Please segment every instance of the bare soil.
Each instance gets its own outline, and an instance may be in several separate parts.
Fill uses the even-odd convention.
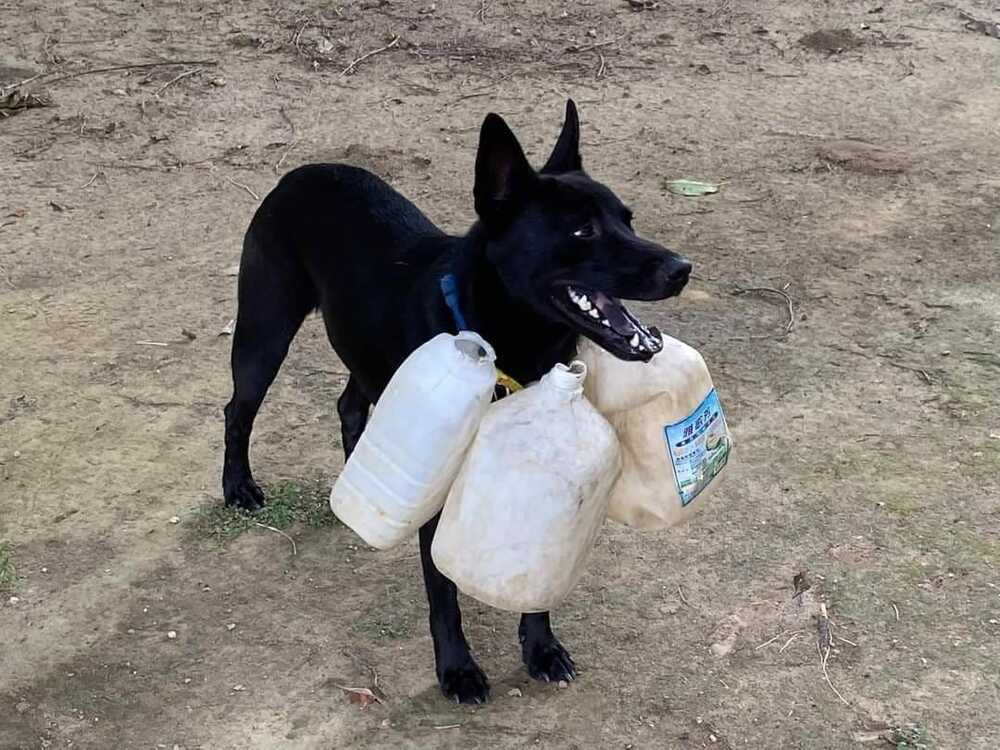
[[[174,2],[0,0],[0,84],[46,73],[0,109],[0,539],[10,544],[0,563],[17,571],[0,599],[0,748],[158,748],[996,748],[1000,737],[1000,175],[1000,44],[946,3],[674,0],[659,2],[508,1]],[[494,701],[478,709],[450,705],[437,691],[415,542],[386,554],[368,550],[347,529],[291,513],[283,535],[218,514],[223,405],[229,396],[228,339],[241,237],[260,197],[297,163],[340,160],[375,169],[447,229],[461,233],[472,223],[471,175],[479,123],[488,110],[504,113],[537,165],[554,142],[567,95],[582,108],[585,166],[635,208],[638,230],[690,255],[698,276],[680,300],[643,307],[645,318],[704,350],[738,441],[725,491],[690,527],[657,534],[608,525],[582,583],[554,619],[582,674],[569,688],[531,683],[519,662],[515,617],[465,601],[466,631],[493,683]],[[313,318],[299,336],[259,419],[254,448],[257,476],[319,500],[342,462],[334,403],[346,376]],[[663,181],[687,177],[721,184],[717,194],[688,199],[666,191]],[[363,708],[343,687],[372,687],[384,700]],[[969,0],[961,11],[996,21],[995,3]],[[85,74],[90,69],[165,60],[177,64]],[[819,605],[830,613],[830,642],[819,644]]]

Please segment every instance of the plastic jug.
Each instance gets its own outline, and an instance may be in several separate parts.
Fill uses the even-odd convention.
[[[439,511],[490,402],[497,377],[492,348],[474,332],[462,332],[457,335],[440,334],[416,349],[397,369],[374,408],[361,437],[331,491],[330,506],[336,516],[372,546],[385,550],[404,540]]]
[[[710,494],[719,486],[719,474],[725,469],[732,447],[732,438],[708,370],[699,352],[681,341],[663,335],[663,349],[647,363],[622,361],[586,339],[578,344],[579,357],[591,371],[584,390],[592,403],[612,424],[622,445],[623,468],[609,499],[609,518],[639,529],[665,528],[684,522],[705,505]]]
[[[535,384],[493,404],[485,416],[465,462],[447,498],[431,548],[435,564],[461,591],[497,608],[521,612],[546,611],[563,599],[579,578],[607,512],[607,495],[621,467],[620,450],[612,427],[582,395],[586,368],[580,361],[567,366],[559,364]]]

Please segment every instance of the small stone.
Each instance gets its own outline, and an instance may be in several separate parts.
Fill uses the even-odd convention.
[[[192,679],[190,678],[186,678],[183,680],[183,684],[190,684],[192,681]]]
[[[210,84],[217,87],[224,87],[227,83],[225,79],[221,77],[217,77],[210,79]]]
[[[20,600],[19,597],[15,596],[11,596],[8,600],[10,604],[14,605],[18,604]]]
[[[23,700],[18,702],[15,706],[15,710],[20,714],[26,713],[31,708],[31,704]]]
[[[719,741],[718,740],[717,736],[713,734],[709,734],[709,738],[712,743],[716,743]]]
[[[237,627],[235,623],[228,623],[226,627],[228,631],[232,631]]]
[[[13,457],[16,459],[21,457],[21,453],[19,450],[15,450],[13,453]]]
[[[506,694],[511,697],[522,697],[522,692],[519,688],[514,688],[510,689]]]
[[[681,606],[679,601],[672,600],[662,604],[659,608],[659,613],[662,615],[673,615],[680,611]]]
[[[171,630],[167,632],[167,638],[172,640],[177,638],[177,632],[175,631]]]
[[[560,689],[564,689],[568,688],[568,682],[564,680],[560,680],[557,684],[558,688]]]
[[[176,516],[172,516],[169,520],[170,525],[171,524],[177,524],[181,521],[180,517]]]
[[[232,687],[232,689],[237,692],[240,692],[245,690],[245,686],[242,684],[238,684]]]
[[[42,567],[41,570],[42,573],[48,573],[48,568],[46,567]]]
[[[117,88],[112,91],[112,93],[118,96],[127,96],[127,92],[126,90],[121,88]]]
[[[131,634],[130,635],[135,633],[135,629],[133,628],[128,628],[127,633],[127,634]]]

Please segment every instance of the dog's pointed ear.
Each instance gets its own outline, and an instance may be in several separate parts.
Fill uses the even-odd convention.
[[[541,173],[558,173],[582,170],[582,162],[579,150],[579,120],[576,106],[572,99],[567,99],[565,118],[562,130],[552,153],[542,169]]]
[[[509,213],[511,209],[531,188],[538,177],[528,162],[518,141],[504,120],[497,114],[491,113],[486,116],[481,128],[479,145],[476,159],[474,196],[476,213],[486,221],[501,218]]]

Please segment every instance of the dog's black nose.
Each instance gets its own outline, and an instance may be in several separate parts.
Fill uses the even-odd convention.
[[[672,262],[667,271],[667,279],[672,286],[677,286],[681,287],[686,284],[689,279],[692,269],[692,264],[686,260],[678,260]]]

